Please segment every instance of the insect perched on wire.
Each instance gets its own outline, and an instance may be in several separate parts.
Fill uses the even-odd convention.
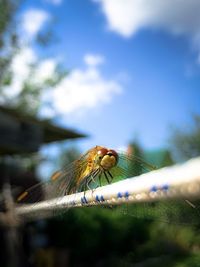
[[[40,201],[42,198],[40,193],[44,192],[44,200],[51,199],[78,192],[93,189],[106,183],[110,184],[111,182],[130,177],[135,175],[135,168],[133,167],[136,163],[141,169],[147,170],[151,170],[155,168],[141,159],[135,156],[124,153],[119,153],[112,149],[110,149],[100,146],[95,146],[89,150],[78,159],[73,162],[64,168],[54,173],[51,177],[50,181],[46,182],[42,182],[35,185],[29,188],[17,197],[17,202],[31,202],[31,203]]]
[[[41,214],[41,216],[51,216],[53,210],[53,214],[57,215],[61,212],[67,210],[65,206],[59,210],[56,205],[63,196],[92,189],[95,191],[96,187],[139,175],[144,172],[154,170],[155,167],[132,154],[133,153],[123,153],[101,146],[95,146],[89,150],[78,159],[53,174],[48,182],[41,182],[29,188],[17,197],[17,203],[37,203],[42,200],[55,200],[55,205],[49,209],[47,207],[47,214]],[[124,214],[128,214],[136,217],[160,220],[165,222],[180,223],[184,223],[188,224],[199,222],[199,210],[198,205],[195,205],[193,201],[182,199],[175,200],[170,200],[154,202],[135,203],[131,205],[126,204],[118,206],[115,210]]]

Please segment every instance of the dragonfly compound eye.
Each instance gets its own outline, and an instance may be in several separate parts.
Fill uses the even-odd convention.
[[[95,159],[95,161],[97,164],[101,164],[100,163],[103,157],[107,154],[108,150],[106,148],[102,147],[100,147],[97,152]]]
[[[107,154],[111,156],[114,156],[116,160],[116,164],[118,161],[119,157],[118,153],[114,150],[110,149],[110,151],[109,149]]]

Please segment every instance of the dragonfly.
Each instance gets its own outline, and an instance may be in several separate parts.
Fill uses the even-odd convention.
[[[31,202],[31,203],[40,201],[42,197],[41,198],[42,191],[46,191],[45,192],[44,200],[60,197],[78,192],[83,191],[89,190],[106,183],[109,184],[114,181],[120,180],[136,174],[134,168],[131,168],[132,164],[138,164],[139,169],[148,170],[156,169],[155,167],[147,163],[138,157],[126,153],[118,152],[113,149],[108,148],[101,146],[95,146],[89,150],[78,159],[73,162],[67,166],[57,171],[53,174],[48,182],[42,182],[35,185],[29,188],[19,195],[17,199],[17,203],[27,202]]]
[[[112,183],[122,179],[136,176],[144,172],[155,170],[156,168],[139,157],[136,156],[131,153],[119,152],[115,150],[101,146],[95,146],[89,150],[79,158],[70,164],[54,173],[48,182],[41,182],[29,188],[17,197],[17,203],[36,203],[42,200],[49,200],[62,197],[79,192],[94,189],[99,186]],[[131,215],[142,218],[150,218],[173,222],[179,222],[180,217],[182,222],[193,222],[197,218],[195,212],[190,210],[195,208],[188,204],[188,201],[184,200],[178,201],[161,201],[157,203],[140,203],[118,207],[121,213]]]

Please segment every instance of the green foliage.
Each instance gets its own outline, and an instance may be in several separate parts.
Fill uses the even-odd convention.
[[[129,255],[130,251],[132,252],[137,248],[139,244],[143,244],[147,238],[148,234],[145,229],[145,225],[137,221],[130,217],[128,221],[122,214],[113,212],[109,209],[95,208],[87,208],[83,209],[70,210],[62,219],[51,219],[48,223],[48,232],[50,235],[54,246],[61,247],[70,247],[71,251],[71,262],[72,266],[78,266],[81,262],[85,266],[97,266],[93,265],[101,262],[102,266],[106,266],[115,264],[115,266],[124,266],[124,255]],[[57,231],[52,230],[57,228]]]
[[[13,42],[15,41],[15,33],[14,35],[12,28],[11,30],[11,26],[13,26],[12,21],[13,23],[12,18],[13,14],[15,13],[19,4],[19,0],[0,0],[0,8],[1,12],[0,21],[0,48],[3,48],[7,43],[8,45],[7,41],[9,40]]]
[[[129,144],[129,151],[128,151],[130,155],[135,156],[141,158],[143,158],[143,152],[138,142],[134,141],[133,142]],[[140,175],[143,171],[143,169],[140,163],[136,161],[133,161],[131,164],[131,166],[129,166],[130,176],[131,176],[133,172],[135,175],[136,176]]]
[[[18,8],[20,0],[13,1],[15,0],[0,0],[0,12],[1,10],[0,19],[0,71],[0,92],[1,94],[2,86],[7,85],[9,85],[11,81],[11,73],[9,69],[9,66],[18,46],[18,38],[14,21],[14,15],[16,12]]]
[[[51,246],[59,248],[68,248],[70,251],[70,266],[115,266],[120,267],[127,266],[157,267],[184,266],[192,266],[196,267],[200,253],[199,245],[200,235],[198,228],[193,228],[186,225],[170,224],[158,221],[146,220],[123,214],[116,209],[94,207],[92,208],[85,208],[69,210],[64,216],[51,219],[47,221],[47,232],[51,242]]]
[[[17,17],[17,12],[22,3],[20,0],[15,1],[11,0],[0,0],[0,8],[1,12],[0,19],[0,70],[1,68],[0,77],[0,97],[2,102],[6,105],[17,109],[20,111],[33,115],[38,115],[40,109],[44,104],[47,105],[47,103],[44,103],[42,97],[47,91],[51,91],[68,73],[59,63],[55,68],[54,73],[49,75],[46,79],[40,80],[37,77],[37,71],[43,59],[37,59],[27,67],[29,70],[27,77],[23,77],[24,80],[21,86],[19,94],[14,97],[9,94],[8,90],[12,90],[12,82],[15,75],[11,67],[12,59],[24,49],[24,42],[19,42],[20,37],[18,33],[20,31],[16,25],[20,25],[20,16]],[[46,50],[48,46],[54,37],[51,27],[48,27],[40,33],[34,38],[29,41],[26,45],[31,48],[34,43],[34,48],[37,47],[37,49],[42,51],[42,48]],[[52,107],[50,102],[48,105]]]
[[[172,148],[180,158],[185,159],[187,159],[198,156],[200,155],[200,117],[199,115],[195,115],[192,119],[192,125],[188,126],[187,130],[177,129],[174,130],[171,137]]]

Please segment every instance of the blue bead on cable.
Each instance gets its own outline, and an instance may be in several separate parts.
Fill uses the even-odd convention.
[[[130,196],[128,191],[126,191],[124,195],[127,200],[129,197]]]
[[[88,202],[85,196],[81,198],[81,203],[83,204],[87,204]]]
[[[151,192],[155,192],[159,189],[155,186],[154,186],[150,189]]]
[[[99,196],[97,194],[95,198],[96,202],[100,202]]]
[[[122,198],[123,196],[121,192],[118,192],[117,197],[118,198]]]
[[[100,200],[102,202],[106,201],[105,200],[103,196],[104,195],[101,195]]]
[[[169,190],[169,186],[170,185],[166,184],[162,186],[162,190],[167,191]]]

